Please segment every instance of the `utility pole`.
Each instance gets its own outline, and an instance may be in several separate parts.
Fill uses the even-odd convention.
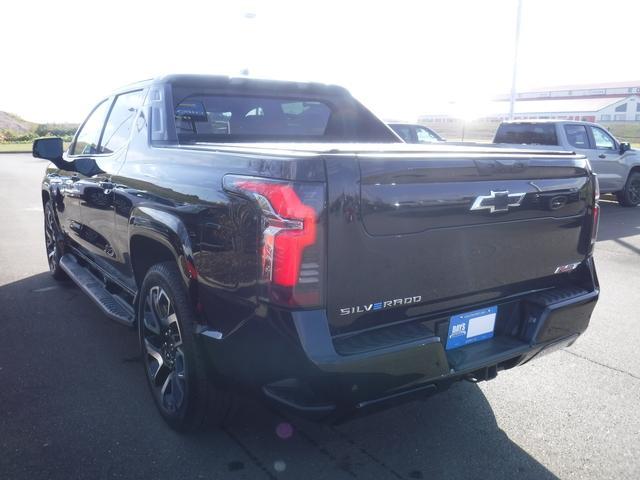
[[[517,68],[518,58],[519,43],[521,19],[522,0],[518,0],[517,11],[515,42],[514,53],[513,66],[512,81],[510,98],[510,102],[509,119],[513,121],[514,115],[514,109],[516,93]]]
[[[252,69],[254,67],[253,62],[254,57],[253,52],[250,52],[250,49],[254,47],[257,40],[257,36],[255,32],[255,25],[256,13],[253,11],[246,11],[243,16],[246,21],[246,25],[248,30],[247,38],[251,40],[244,44],[248,47],[243,54],[246,67],[241,70],[241,75],[245,76],[249,76]]]

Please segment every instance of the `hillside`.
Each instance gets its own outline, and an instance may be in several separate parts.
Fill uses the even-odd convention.
[[[48,123],[40,124],[27,121],[14,114],[0,111],[0,144],[15,144],[30,143],[35,138],[42,136],[52,135],[62,137],[65,141],[69,141],[77,128],[77,124],[61,123]]]
[[[6,131],[13,132],[19,134],[25,134],[33,131],[39,126],[35,123],[29,122],[24,120],[18,116],[7,112],[0,111],[0,131]]]

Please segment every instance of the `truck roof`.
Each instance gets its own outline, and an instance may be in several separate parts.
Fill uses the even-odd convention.
[[[500,123],[503,124],[574,124],[589,125],[600,126],[593,122],[574,120],[552,119],[520,119],[518,120],[507,120]]]
[[[230,88],[245,88],[263,91],[298,91],[307,94],[328,95],[349,95],[348,91],[343,87],[337,85],[314,82],[305,82],[278,80],[243,76],[208,75],[202,74],[167,74],[129,84],[119,88],[112,92],[115,94],[137,88],[142,88],[152,85],[157,85],[170,83],[175,85],[195,87],[204,87],[217,89]]]

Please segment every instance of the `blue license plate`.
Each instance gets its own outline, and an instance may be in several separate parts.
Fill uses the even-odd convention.
[[[449,350],[457,348],[480,341],[489,339],[493,337],[496,317],[497,313],[497,306],[490,307],[461,314],[450,317],[446,349]]]

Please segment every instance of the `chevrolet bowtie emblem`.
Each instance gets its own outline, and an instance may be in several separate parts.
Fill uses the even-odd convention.
[[[507,191],[491,191],[491,195],[482,196],[478,196],[473,203],[470,210],[489,210],[489,213],[503,212],[507,212],[510,207],[516,207],[520,206],[522,201],[527,193],[517,193],[511,194]]]

